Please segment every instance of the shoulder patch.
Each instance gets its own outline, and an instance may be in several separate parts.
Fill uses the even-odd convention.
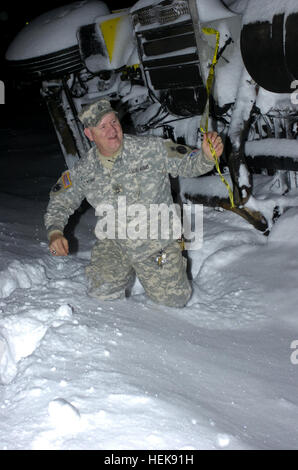
[[[178,145],[177,147],[176,145],[176,150],[178,153],[183,155],[187,153],[188,151],[187,147],[186,147],[182,145]]]
[[[69,170],[63,173],[59,179],[52,188],[51,191],[51,193],[57,194],[68,189],[72,186],[72,183]]]
[[[63,173],[62,177],[62,181],[64,189],[68,189],[71,185],[72,187],[72,182],[70,177],[70,173],[69,171],[65,171],[67,172]]]
[[[172,140],[165,140],[164,143],[166,149],[168,154],[167,156],[170,158],[179,158],[181,159],[188,154],[192,153],[193,150],[189,147],[185,145],[179,144],[174,143]]]

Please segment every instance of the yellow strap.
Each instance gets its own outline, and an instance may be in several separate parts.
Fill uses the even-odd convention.
[[[178,238],[178,242],[180,246],[181,251],[185,251],[186,248],[184,236],[182,234],[182,236],[179,240]]]
[[[217,56],[219,47],[220,33],[212,28],[203,28],[202,30],[204,34],[216,36],[216,44],[212,61],[206,84],[207,96],[207,101],[205,109],[201,119],[200,125],[200,129],[203,134],[206,134],[208,131],[209,107],[209,101],[210,93],[212,88],[214,77],[214,71],[217,61]],[[223,176],[219,166],[219,160],[213,145],[209,138],[206,138],[209,144],[210,150],[215,162],[215,166],[218,173],[222,182],[224,183],[228,190],[231,207],[234,208],[235,206],[234,201],[233,192],[229,184]]]
[[[219,47],[220,33],[214,29],[212,28],[201,28],[204,33],[204,34],[211,35],[215,35],[216,37],[216,44],[213,57],[208,76],[206,84],[207,96],[207,101],[205,109],[201,119],[201,128],[205,129],[207,133],[208,128],[209,106],[209,98],[211,91],[213,83],[214,77],[214,72],[215,66],[217,62],[217,56]],[[203,122],[203,121],[205,120],[205,126]]]
[[[229,195],[230,202],[231,204],[231,208],[234,208],[235,206],[233,192],[227,180],[223,176],[219,166],[219,160],[213,145],[209,138],[207,138],[207,140],[209,144],[210,150],[214,159],[215,163],[215,166],[218,173],[222,182],[224,183],[227,188]],[[203,130],[201,127],[201,131],[204,132]]]

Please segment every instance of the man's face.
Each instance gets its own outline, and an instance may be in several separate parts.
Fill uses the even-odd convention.
[[[111,156],[117,152],[120,148],[122,144],[123,138],[123,133],[122,128],[117,116],[114,112],[110,112],[103,117],[97,125],[98,126],[85,129],[85,133],[88,138],[96,144],[100,153],[105,156]]]

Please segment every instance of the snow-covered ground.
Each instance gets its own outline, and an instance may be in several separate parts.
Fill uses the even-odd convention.
[[[49,255],[42,219],[46,204],[46,192],[55,180],[53,164],[59,160],[52,146],[40,144],[37,149],[43,153],[43,165],[25,187],[12,171],[11,190],[0,194],[0,405],[0,449],[298,449],[298,322],[297,310],[298,260],[297,253],[298,207],[291,208],[278,220],[269,237],[265,237],[237,215],[208,208],[204,209],[204,242],[201,250],[190,252],[194,295],[185,309],[172,309],[153,304],[143,295],[141,286],[137,283],[130,298],[123,301],[101,302],[87,297],[84,272],[94,240],[93,229],[95,221],[92,209],[83,212],[72,226],[72,252],[68,258],[54,258]],[[32,144],[22,155],[24,161],[38,151]],[[9,157],[20,157],[16,147]]]

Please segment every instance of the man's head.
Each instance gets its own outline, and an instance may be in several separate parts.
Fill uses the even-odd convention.
[[[84,132],[87,137],[96,144],[101,154],[105,156],[110,156],[116,153],[121,147],[123,139],[123,134],[121,125],[117,116],[108,99],[104,98],[96,102],[88,105],[83,109],[79,115],[79,117],[84,126]]]

